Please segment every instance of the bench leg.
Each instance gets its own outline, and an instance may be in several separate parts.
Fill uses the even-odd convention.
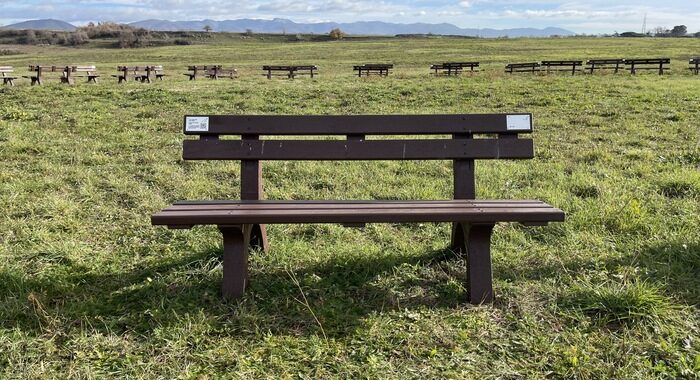
[[[248,232],[249,226],[220,226],[219,228],[223,236],[224,247],[223,258],[223,273],[222,294],[224,298],[238,298],[242,296],[248,284]]]
[[[266,229],[266,225],[262,224],[256,224],[251,226],[250,231],[250,239],[249,246],[252,247],[262,249],[264,253],[269,253],[269,246],[267,234]]]
[[[467,285],[469,302],[472,304],[493,303],[494,294],[492,284],[492,272],[491,265],[490,244],[491,236],[494,224],[475,224],[455,223],[453,227],[452,249],[456,252],[467,255],[467,261],[468,281]]]

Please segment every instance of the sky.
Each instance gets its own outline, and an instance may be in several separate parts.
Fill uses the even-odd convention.
[[[676,25],[687,25],[689,32],[700,32],[700,0],[579,0],[574,2],[555,0],[426,0],[409,1],[397,0],[359,0],[355,1],[325,0],[220,1],[215,0],[0,0],[0,25],[31,19],[50,18],[59,19],[79,25],[92,21],[132,22],[151,18],[173,20],[183,20],[257,18],[263,19],[284,18],[299,22],[322,22],[382,21],[401,23],[451,23],[464,28],[491,28],[498,29],[524,27],[561,27],[579,33],[607,33],[629,31],[641,31],[644,17],[646,13],[648,30],[659,26],[670,28]]]

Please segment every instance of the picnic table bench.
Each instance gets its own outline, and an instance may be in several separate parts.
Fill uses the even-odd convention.
[[[14,75],[14,70],[12,66],[0,66],[0,77],[3,81],[3,85],[15,86],[14,85],[14,80],[18,78],[18,77]]]
[[[90,82],[97,83],[97,79],[101,76],[97,72],[97,68],[93,65],[87,66],[68,66],[65,72],[66,79],[66,83],[70,84],[74,84],[74,78],[87,78],[87,82],[90,83]]]
[[[286,76],[290,79],[294,79],[296,75],[309,75],[312,79],[318,69],[316,65],[266,65],[262,67],[262,70],[266,72],[265,76],[269,79],[271,79],[273,75],[279,75]],[[276,74],[277,72],[281,72],[281,74]]]
[[[671,69],[666,65],[670,65],[670,58],[654,58],[652,59],[625,59],[624,62],[631,74],[636,74],[637,70],[658,70],[658,75],[663,75],[665,70],[666,71]]]
[[[555,61],[551,60],[546,61],[541,61],[541,66],[545,68],[547,73],[551,71],[564,71],[569,72],[569,70],[573,76],[578,71],[580,71],[579,67],[583,66],[583,61],[577,60],[557,60]]]
[[[241,162],[241,200],[227,200],[181,201],[151,216],[152,224],[178,229],[189,229],[196,225],[217,225],[223,236],[223,296],[240,297],[248,285],[248,250],[253,245],[268,250],[265,224],[337,223],[350,226],[361,226],[367,223],[404,223],[443,222],[452,224],[451,250],[467,256],[469,303],[491,302],[493,298],[490,239],[495,224],[501,222],[518,222],[525,225],[542,226],[555,221],[564,221],[565,215],[561,210],[537,200],[476,200],[475,179],[475,159],[529,159],[534,157],[533,139],[519,137],[532,131],[531,114],[467,114],[463,115],[385,115],[325,116],[252,116],[241,115],[185,116],[184,134],[200,138],[183,141],[183,159],[188,160],[235,160]],[[454,200],[369,200],[363,201],[313,200],[263,200],[262,165],[263,160],[453,160]],[[323,135],[345,136],[347,140],[276,139],[267,141],[261,136],[318,136]],[[411,135],[411,139],[392,138],[366,139],[368,135],[388,136]],[[428,135],[448,135],[452,138],[417,138]],[[223,139],[229,135],[241,136],[240,140]]]
[[[431,65],[430,69],[433,70],[435,75],[444,74],[448,76],[461,74],[464,69],[469,68],[470,72],[477,71],[474,69],[478,69],[480,64],[479,62],[444,62],[446,63],[435,64]]]
[[[364,64],[362,65],[357,65],[353,66],[353,70],[358,72],[358,77],[362,77],[363,73],[367,76],[371,74],[376,74],[380,76],[387,76],[390,74],[390,70],[395,66],[392,64]]]
[[[690,67],[689,68],[693,74],[698,75],[700,72],[700,57],[690,58],[689,63]]]
[[[58,79],[60,80],[60,83],[69,83],[68,78],[68,72],[70,71],[71,67],[67,65],[29,65],[28,69],[31,73],[30,75],[22,76],[23,78],[27,78],[31,80],[31,85],[42,85],[43,81],[46,77],[47,73],[59,73]]]
[[[189,77],[189,80],[196,80],[198,77],[203,75],[208,78],[216,80],[222,77],[228,77],[232,79],[237,77],[238,73],[236,69],[232,68],[223,68],[222,65],[193,65],[188,67],[188,71],[190,72],[183,74]]]
[[[510,63],[505,66],[505,71],[509,73],[520,72],[530,72],[534,73],[540,71],[540,64],[536,62],[530,62],[528,63]]]
[[[586,62],[586,66],[585,70],[588,70],[593,75],[594,70],[613,69],[614,67],[614,73],[618,73],[619,69],[624,65],[625,59],[591,59]]]

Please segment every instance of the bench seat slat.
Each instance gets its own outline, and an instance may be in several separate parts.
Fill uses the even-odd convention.
[[[564,213],[558,209],[543,203],[529,207],[527,200],[522,207],[512,207],[519,201],[494,201],[491,207],[479,207],[478,201],[456,201],[451,207],[425,207],[430,204],[424,200],[419,206],[409,202],[399,205],[393,202],[387,202],[394,207],[366,208],[361,206],[382,205],[383,201],[344,203],[329,201],[317,205],[326,205],[330,208],[307,208],[303,207],[280,209],[268,209],[216,210],[194,207],[189,210],[174,210],[166,209],[152,216],[152,224],[157,225],[194,225],[209,224],[228,225],[262,223],[270,224],[289,223],[356,223],[409,222],[451,222],[459,220],[475,223],[516,222],[547,222],[564,220]],[[266,203],[273,207],[280,204],[276,202],[258,201],[263,208]],[[293,202],[287,204],[294,207]],[[440,201],[440,206],[445,206]]]
[[[397,202],[387,201],[371,202],[341,203],[317,202],[313,203],[303,202],[290,202],[280,203],[273,201],[264,201],[253,203],[213,203],[187,204],[177,203],[164,210],[169,212],[173,211],[238,210],[291,210],[298,209],[311,210],[315,209],[320,210],[345,209],[349,207],[357,209],[396,209],[409,208],[413,209],[430,208],[446,208],[464,207],[464,201],[455,201],[450,203],[439,201],[407,202]],[[469,203],[472,207],[485,208],[504,208],[508,207],[517,208],[549,208],[550,206],[542,202],[483,202],[473,201]]]
[[[183,158],[192,160],[366,160],[469,159],[530,158],[534,156],[533,142],[529,139],[487,139],[451,140],[434,139],[436,140],[388,140],[342,141],[312,140],[184,140],[183,145]]]
[[[339,204],[378,203],[390,205],[397,204],[410,204],[414,205],[421,204],[449,204],[469,202],[476,204],[490,204],[497,203],[501,204],[505,202],[504,200],[465,200],[459,199],[451,200],[376,200],[372,201],[362,200],[334,200],[330,201],[326,200],[184,200],[176,201],[173,205],[219,205],[234,204],[245,205],[268,204],[272,205],[287,204],[326,204],[330,202],[334,204]],[[541,204],[544,202],[537,200],[513,200],[514,203],[521,204]]]

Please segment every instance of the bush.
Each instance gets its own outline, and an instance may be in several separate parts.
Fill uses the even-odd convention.
[[[192,44],[190,40],[184,39],[176,39],[175,41],[174,39],[174,44],[177,45],[190,45]]]
[[[329,34],[330,38],[334,40],[340,40],[344,38],[345,37],[345,33],[340,30],[339,28],[334,28]]]
[[[76,31],[76,32],[69,34],[66,39],[66,45],[75,46],[77,46],[85,44],[89,42],[89,39],[88,34],[82,31]]]

